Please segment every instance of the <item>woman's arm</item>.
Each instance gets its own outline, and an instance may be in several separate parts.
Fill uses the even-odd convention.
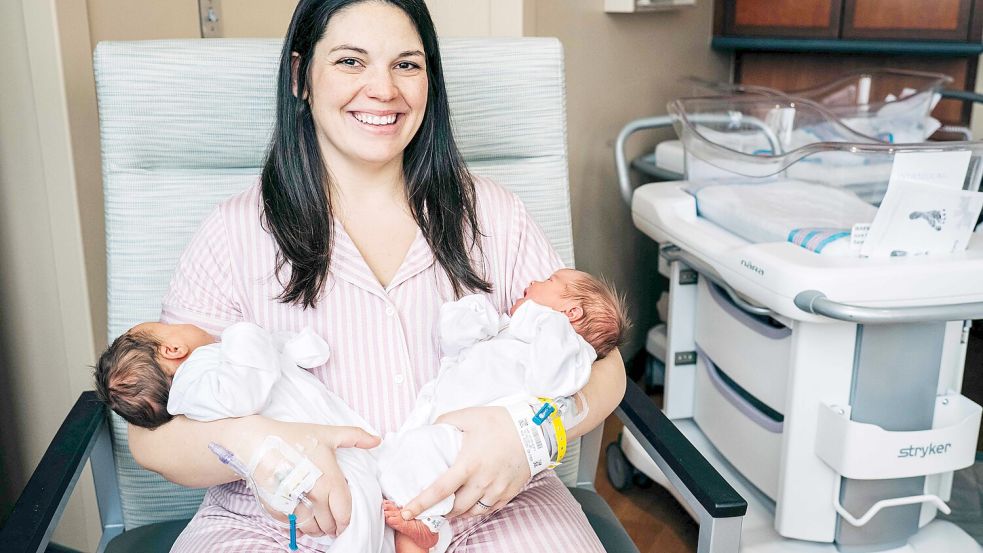
[[[351,510],[351,497],[347,483],[335,459],[335,450],[340,447],[372,448],[379,444],[380,439],[360,428],[281,422],[255,415],[246,417],[223,419],[211,422],[200,422],[181,417],[177,417],[153,431],[129,425],[130,447],[135,459],[145,468],[157,472],[169,480],[185,486],[202,487],[225,483],[238,479],[229,468],[224,466],[207,447],[209,442],[216,441],[247,464],[267,435],[277,435],[289,444],[297,446],[323,473],[308,495],[314,506],[314,517],[298,516],[311,519],[299,529],[310,536],[337,535],[348,526]]]
[[[587,402],[589,409],[586,417],[575,426],[566,429],[568,440],[584,435],[603,423],[606,418],[617,408],[624,396],[626,385],[626,373],[622,357],[618,349],[614,349],[604,358],[593,363],[591,375],[587,384],[581,391]],[[576,400],[581,412],[584,408],[578,396]]]
[[[246,463],[262,441],[272,430],[269,419],[256,415],[239,418],[222,419],[211,422],[201,422],[178,416],[154,430],[129,425],[128,431],[130,449],[137,463],[173,482],[188,487],[206,487],[230,482],[239,478],[228,468],[224,466],[208,448],[208,443],[215,441],[231,451]]]

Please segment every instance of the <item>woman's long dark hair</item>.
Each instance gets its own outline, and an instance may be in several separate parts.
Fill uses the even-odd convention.
[[[420,128],[403,153],[403,170],[406,192],[412,214],[433,252],[436,260],[446,272],[458,297],[466,290],[490,291],[491,287],[472,267],[470,253],[480,250],[474,184],[453,139],[450,122],[450,113],[435,29],[424,0],[301,0],[292,18],[281,55],[277,86],[277,111],[270,149],[261,175],[264,223],[278,244],[276,275],[283,281],[284,268],[289,269],[289,277],[278,300],[313,308],[318,300],[328,274],[332,243],[329,175],[320,153],[310,106],[307,100],[308,72],[316,44],[322,37],[330,19],[342,9],[364,1],[382,1],[402,9],[413,22],[423,42],[429,84],[426,111]],[[300,55],[297,77],[297,97],[293,93],[292,52]]]

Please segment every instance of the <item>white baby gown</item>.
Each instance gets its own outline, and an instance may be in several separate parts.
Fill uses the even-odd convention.
[[[280,421],[361,427],[375,433],[367,422],[306,369],[316,367],[326,362],[330,354],[328,344],[308,327],[299,333],[271,333],[252,323],[242,322],[230,326],[222,333],[221,342],[196,348],[174,375],[167,408],[172,415],[184,415],[194,420],[207,421],[258,414]],[[390,552],[394,550],[392,532],[385,524],[381,508],[382,498],[375,459],[369,451],[356,448],[339,448],[336,452],[337,461],[350,486],[352,498],[351,525],[337,538],[319,538],[318,543],[329,544],[328,552]]]
[[[453,426],[433,423],[440,415],[463,408],[487,405],[508,405],[524,401],[536,405],[538,397],[558,398],[573,395],[586,385],[596,353],[594,349],[576,333],[564,314],[530,301],[523,302],[511,319],[498,313],[484,295],[471,295],[441,306],[438,329],[442,357],[438,376],[422,387],[411,415],[398,431],[387,434],[381,446],[376,449],[383,495],[402,507],[448,470],[460,451],[462,433]],[[439,553],[445,550],[451,538],[448,526],[442,519],[453,507],[453,495],[423,512],[419,518],[440,534],[438,543],[430,552]]]

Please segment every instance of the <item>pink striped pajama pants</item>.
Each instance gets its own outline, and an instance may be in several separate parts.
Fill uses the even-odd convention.
[[[454,520],[455,538],[448,551],[456,553],[560,552],[583,553],[604,553],[603,549],[579,505],[552,471],[547,471],[532,479],[523,491],[500,511],[486,516]],[[285,531],[275,526],[263,512],[250,492],[240,482],[210,489],[200,509],[173,546],[172,553],[249,553],[287,550],[288,537]],[[298,539],[299,551],[309,553],[320,551],[313,542],[302,537]]]

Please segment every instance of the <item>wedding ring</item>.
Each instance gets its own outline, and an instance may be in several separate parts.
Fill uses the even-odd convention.
[[[479,506],[484,509],[491,509],[491,505],[487,505],[480,500],[478,500],[476,504],[478,506]]]

